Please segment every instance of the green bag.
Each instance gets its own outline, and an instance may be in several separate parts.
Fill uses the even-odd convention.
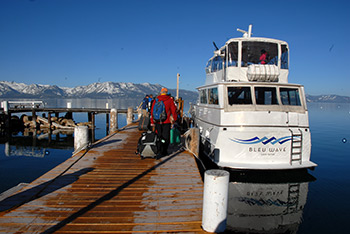
[[[170,144],[179,144],[181,141],[180,137],[180,133],[179,129],[178,129],[175,127],[173,127],[170,131]]]

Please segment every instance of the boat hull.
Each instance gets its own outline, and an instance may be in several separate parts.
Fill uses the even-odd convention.
[[[257,127],[239,126],[234,127],[226,126],[216,126],[197,119],[196,124],[199,129],[200,135],[200,148],[202,153],[209,158],[220,167],[236,169],[269,170],[283,170],[309,168],[313,168],[318,165],[310,161],[311,145],[310,133],[308,127],[285,127],[261,126]],[[293,139],[302,139],[303,142],[293,143]],[[293,134],[297,135],[293,137]]]

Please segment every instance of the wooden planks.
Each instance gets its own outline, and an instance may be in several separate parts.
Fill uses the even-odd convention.
[[[187,152],[179,151],[157,160],[151,159],[142,160],[134,153],[140,133],[135,125],[130,125],[125,130],[104,139],[87,152],[81,152],[36,180],[14,195],[0,202],[0,232],[7,233],[128,233],[186,232],[197,233],[202,232],[201,221],[203,184],[194,158]],[[23,201],[27,202],[9,211],[4,210]]]

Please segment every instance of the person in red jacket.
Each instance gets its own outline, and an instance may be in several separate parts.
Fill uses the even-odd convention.
[[[167,88],[162,88],[160,93],[161,94],[157,96],[155,100],[153,100],[151,111],[151,125],[154,130],[154,125],[155,127],[156,133],[157,133],[161,140],[160,149],[160,154],[164,156],[168,154],[167,151],[170,141],[170,132],[171,126],[177,119],[177,110],[174,102],[172,98],[168,95],[168,91]],[[167,119],[166,120],[162,122],[158,122],[154,120],[153,115],[153,109],[157,98],[159,101],[163,101],[166,111],[167,115]]]
[[[267,59],[268,55],[266,51],[263,49],[261,51],[261,55],[259,59],[260,60],[260,64],[267,64]]]

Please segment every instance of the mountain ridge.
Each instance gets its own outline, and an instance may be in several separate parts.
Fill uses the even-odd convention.
[[[129,97],[136,98],[142,98],[147,94],[157,95],[163,86],[159,84],[155,84],[145,83],[137,84],[129,82],[104,82],[102,83],[98,82],[82,86],[77,86],[72,88],[66,87],[60,87],[56,85],[50,85],[32,84],[28,85],[23,83],[18,83],[11,81],[0,81],[0,98],[93,98],[97,99],[101,98],[118,98],[122,97],[129,98]],[[197,92],[179,89],[180,96],[184,99],[196,100],[198,96]],[[177,90],[173,89],[169,89],[169,93],[175,96]]]
[[[18,83],[11,81],[0,81],[0,98],[93,98],[97,99],[110,98],[118,98],[122,97],[127,98],[142,98],[147,94],[157,95],[163,86],[159,84],[155,84],[145,83],[137,84],[129,82],[112,82],[110,81],[102,83],[98,82],[82,86],[77,86],[72,88],[68,87],[60,87],[56,85],[28,84]],[[333,94],[331,95],[310,95],[306,94],[306,100],[310,103],[315,102],[346,103],[350,103],[350,97]],[[185,100],[196,101],[198,97],[198,92],[181,89],[179,91],[181,97]],[[175,96],[177,90],[173,89],[169,89],[169,93]]]

